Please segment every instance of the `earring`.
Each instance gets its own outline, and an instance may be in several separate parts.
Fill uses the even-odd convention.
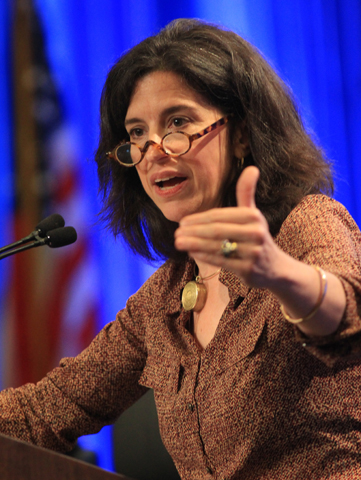
[[[242,170],[244,165],[244,157],[240,158],[237,158],[237,163],[238,161],[237,165],[239,170]]]

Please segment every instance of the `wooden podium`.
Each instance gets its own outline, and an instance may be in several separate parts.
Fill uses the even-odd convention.
[[[117,475],[103,470],[85,463],[43,448],[37,447],[22,441],[16,440],[0,434],[0,479],[3,480],[102,480],[132,480],[122,475]]]

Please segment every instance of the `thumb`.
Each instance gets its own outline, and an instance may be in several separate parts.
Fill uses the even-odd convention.
[[[258,168],[254,166],[249,166],[243,170],[242,174],[238,180],[236,189],[237,203],[239,207],[243,207],[256,208],[255,198],[256,188],[260,173]]]

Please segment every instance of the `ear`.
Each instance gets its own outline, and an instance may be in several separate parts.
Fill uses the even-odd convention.
[[[233,146],[233,153],[236,158],[243,158],[247,156],[250,152],[250,148],[249,143],[247,130],[244,121],[242,124],[238,125],[234,131],[232,144]]]

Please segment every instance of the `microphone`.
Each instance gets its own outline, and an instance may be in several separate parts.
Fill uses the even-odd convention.
[[[64,226],[65,222],[63,218],[60,214],[55,213],[47,217],[41,221],[39,223],[35,228],[35,230],[30,234],[22,239],[1,248],[0,249],[0,254],[6,251],[28,242],[32,241],[34,239],[43,238],[46,236],[47,232]]]
[[[56,229],[63,227],[64,227],[65,223],[65,222],[63,218],[60,214],[55,213],[47,217],[41,221],[39,223],[36,227],[36,229],[31,235],[35,232],[42,238],[46,237],[47,232]]]
[[[63,218],[59,214],[54,214],[40,222],[32,233],[26,237],[0,250],[0,260],[14,254],[36,247],[46,245],[52,248],[57,248],[74,243],[77,239],[77,234],[75,229],[69,226],[67,227],[61,226],[57,228],[53,228],[49,231],[52,226],[65,223]],[[28,239],[36,239],[31,244]],[[19,248],[13,248],[20,244]],[[21,245],[25,242],[29,242],[27,244]],[[5,253],[1,253],[5,249]]]
[[[57,248],[68,245],[74,243],[77,239],[77,234],[75,228],[69,226],[55,229],[50,231],[44,239],[42,239],[42,243],[38,246],[45,244],[52,248]]]

